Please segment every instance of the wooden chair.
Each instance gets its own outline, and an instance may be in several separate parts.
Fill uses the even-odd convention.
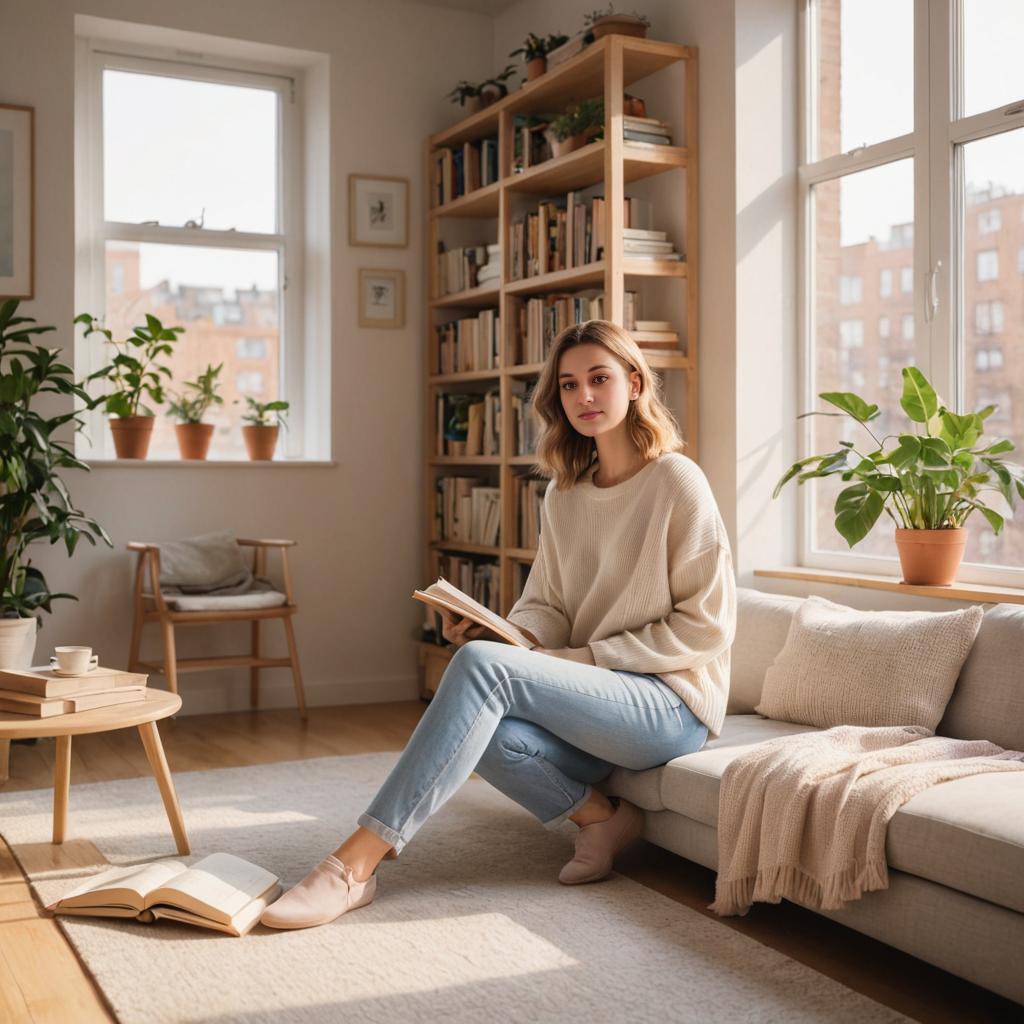
[[[253,571],[256,576],[265,576],[267,549],[279,549],[286,602],[281,606],[247,609],[201,610],[182,611],[171,609],[160,590],[160,547],[150,543],[130,542],[127,549],[138,554],[135,576],[133,601],[134,609],[129,658],[129,671],[151,671],[166,675],[171,692],[178,693],[178,673],[228,668],[250,668],[250,707],[257,708],[259,699],[259,673],[262,668],[287,667],[291,669],[300,716],[305,722],[308,718],[292,616],[297,612],[286,550],[296,543],[290,540],[263,540],[238,538],[237,542],[240,546],[253,548]],[[177,658],[175,642],[175,626],[200,625],[251,620],[251,652],[247,654],[202,658]],[[260,652],[260,628],[263,620],[282,619],[289,651],[289,658],[264,658]],[[161,664],[139,659],[143,627],[148,623],[160,623],[165,653]],[[147,567],[150,589],[146,589]]]

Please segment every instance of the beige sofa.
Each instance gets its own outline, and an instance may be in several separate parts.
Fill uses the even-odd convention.
[[[890,887],[824,915],[1018,1002],[1024,1003],[1024,772],[978,775],[934,786],[908,801],[890,821],[886,846],[890,875]],[[633,801],[646,811],[645,839],[712,869],[716,869],[719,783],[726,766],[735,757],[769,738],[811,731],[813,727],[769,720],[754,713],[766,669],[784,645],[791,618],[802,599],[739,588],[737,633],[732,652],[732,673],[728,713],[721,737],[708,742],[702,750],[645,772],[617,769],[599,788]],[[1024,606],[996,605],[988,609],[937,733],[969,739],[986,739],[1008,749],[1024,750]]]

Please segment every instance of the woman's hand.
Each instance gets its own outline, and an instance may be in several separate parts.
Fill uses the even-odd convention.
[[[502,638],[486,627],[476,623],[468,617],[458,617],[445,610],[438,610],[443,620],[442,635],[447,641],[460,647],[474,639],[484,639],[502,642]]]

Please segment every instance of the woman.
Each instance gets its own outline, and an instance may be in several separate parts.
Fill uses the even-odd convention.
[[[444,637],[460,647],[398,762],[347,840],[265,913],[261,922],[280,929],[320,925],[373,900],[377,867],[383,857],[395,858],[423,823],[475,772],[532,812],[548,828],[570,819],[576,824],[575,855],[558,876],[565,885],[595,881],[609,874],[615,853],[641,833],[643,813],[629,801],[610,799],[593,787],[617,765],[644,770],[699,749],[722,728],[727,700],[730,648],[735,629],[735,588],[727,534],[705,475],[681,452],[683,442],[639,348],[624,330],[606,321],[589,321],[560,333],[546,361],[533,400],[542,425],[536,454],[541,471],[552,477],[542,507],[539,549],[522,595],[507,617],[536,644],[531,650],[507,645],[470,620],[445,616]]]

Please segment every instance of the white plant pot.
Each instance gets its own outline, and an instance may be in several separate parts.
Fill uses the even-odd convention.
[[[33,618],[0,619],[0,669],[20,669],[29,668],[32,664],[37,638],[38,619]]]

